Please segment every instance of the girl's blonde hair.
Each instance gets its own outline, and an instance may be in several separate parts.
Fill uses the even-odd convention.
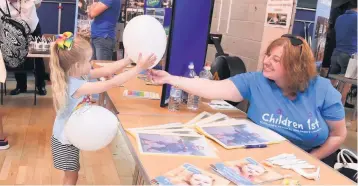
[[[68,74],[76,68],[76,64],[83,64],[89,61],[92,55],[92,50],[91,46],[88,41],[78,36],[74,39],[71,50],[64,49],[60,49],[57,43],[52,44],[51,48],[50,67],[51,73],[51,77],[53,100],[54,107],[56,111],[59,111],[65,107],[67,103],[67,88]]]
[[[284,50],[281,59],[284,68],[286,73],[286,79],[288,83],[290,95],[297,95],[298,92],[303,92],[308,88],[310,80],[317,76],[317,74],[314,56],[308,43],[301,37],[297,36],[297,40],[298,39],[302,40],[302,44],[297,46],[293,46],[290,41],[290,39],[286,37],[282,37],[275,40],[269,45],[266,51],[266,54],[269,54],[273,48],[275,48],[279,46],[283,46]]]

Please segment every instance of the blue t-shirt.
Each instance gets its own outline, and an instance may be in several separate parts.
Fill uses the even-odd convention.
[[[109,38],[107,37],[114,39],[116,38],[116,24],[118,20],[120,14],[121,2],[120,0],[102,0],[98,1],[104,4],[109,8],[96,17],[94,19],[91,26],[91,37],[94,38]]]
[[[88,81],[84,79],[79,79],[71,77],[70,76],[67,82],[68,86],[68,88],[67,92],[68,96],[67,103],[65,107],[62,111],[57,113],[53,129],[53,136],[63,144],[70,144],[70,143],[64,134],[64,128],[65,124],[78,104],[85,100],[85,96],[83,96],[77,99],[72,97],[75,92],[83,85]]]
[[[351,55],[355,53],[357,53],[357,12],[353,10],[347,10],[345,13],[337,18],[335,26],[336,36],[336,50],[347,53],[347,54]]]
[[[234,76],[230,79],[235,85],[243,97],[251,103],[248,112],[248,117],[255,123],[263,127],[273,130],[304,150],[310,150],[321,145],[327,140],[330,130],[325,120],[335,121],[342,120],[345,116],[344,108],[341,102],[341,95],[331,84],[329,80],[318,76],[313,79],[309,82],[309,87],[302,93],[298,93],[297,97],[293,101],[284,96],[280,88],[272,81],[264,77],[261,72],[251,72]]]

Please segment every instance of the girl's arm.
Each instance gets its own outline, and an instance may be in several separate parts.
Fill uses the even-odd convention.
[[[330,129],[329,137],[328,138],[324,144],[319,148],[312,151],[311,154],[312,155],[317,158],[320,159],[326,158],[340,148],[341,145],[344,141],[346,137],[347,133],[345,122],[345,119],[338,121],[326,121]]]
[[[84,95],[96,94],[104,92],[112,88],[117,87],[121,85],[138,74],[138,73],[142,71],[142,69],[137,67],[135,67],[127,71],[122,73],[109,80],[105,81],[89,82],[80,87],[73,96],[74,98],[78,98]]]
[[[100,68],[91,69],[90,74],[91,79],[96,79],[102,77],[111,76],[120,71],[124,68],[131,63],[131,60],[128,58],[127,58],[111,63],[106,63],[106,65]]]
[[[145,69],[147,69],[151,66],[153,65],[156,60],[156,56],[153,55],[153,54],[143,59],[142,60],[142,56],[140,53],[136,67],[133,68],[128,71],[122,73],[109,80],[105,81],[91,82],[86,83],[79,88],[74,94],[73,96],[74,98],[78,98],[85,95],[102,93],[112,88],[117,87],[126,82],[130,79],[134,77],[140,72]]]

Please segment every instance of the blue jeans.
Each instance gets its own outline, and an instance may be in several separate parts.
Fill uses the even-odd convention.
[[[115,46],[115,40],[116,39],[107,37],[108,38],[93,38],[91,39],[91,43],[93,50],[93,54],[92,59],[95,60],[112,60],[112,58]]]

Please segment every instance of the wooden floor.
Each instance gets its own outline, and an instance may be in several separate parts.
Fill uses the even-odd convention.
[[[37,106],[33,106],[33,96],[29,95],[14,97],[6,96],[5,105],[0,106],[0,111],[6,113],[3,119],[4,129],[5,133],[8,137],[10,145],[10,149],[0,151],[0,184],[62,184],[62,172],[55,169],[52,164],[52,158],[50,145],[50,141],[55,113],[52,107],[51,97],[39,97]],[[112,144],[111,146],[100,151],[96,152],[81,152],[80,159],[81,167],[78,184],[94,184],[99,185],[116,184],[120,184],[118,165],[120,158],[115,159],[112,152],[118,145]],[[128,177],[125,184],[129,184],[131,172],[129,172]]]

